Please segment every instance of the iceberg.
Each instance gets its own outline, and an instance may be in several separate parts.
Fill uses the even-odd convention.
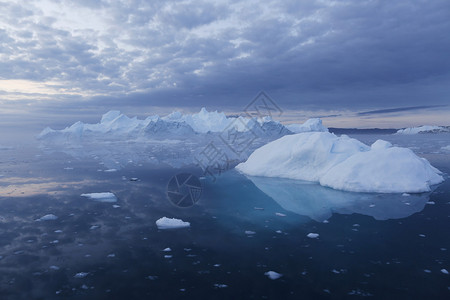
[[[431,190],[430,186],[440,183],[444,180],[440,171],[435,168],[425,159],[419,157],[410,149],[392,146],[389,142],[378,140],[369,147],[357,140],[344,135],[339,137],[329,132],[309,132],[284,136],[257,149],[250,155],[247,161],[236,166],[237,170],[246,175],[255,176],[276,177],[317,182],[324,186],[340,190],[355,192],[400,193],[414,193],[427,192]]]
[[[199,161],[204,164],[202,154],[207,147],[212,145],[219,155],[228,159],[222,169],[230,169],[236,164],[243,161],[257,148],[282,136],[293,134],[285,125],[269,117],[253,118],[233,115],[229,116],[217,111],[209,112],[204,107],[198,113],[190,114],[183,114],[179,112],[174,112],[166,116],[151,115],[143,119],[131,118],[118,111],[110,111],[103,115],[99,123],[90,124],[79,122],[60,130],[56,130],[46,127],[37,137],[40,142],[40,146],[46,153],[63,152],[79,159],[91,158],[100,159],[106,169],[114,169],[118,170],[131,163],[135,164],[148,163],[155,165],[166,164],[176,168],[188,165],[199,165]],[[326,130],[316,125],[322,123],[318,118],[313,121],[307,121],[303,130]]]
[[[450,132],[450,127],[448,126],[441,126],[423,125],[425,126],[413,127],[409,128],[401,129],[396,132],[396,134],[407,134],[412,135],[410,134],[429,133],[435,133]]]
[[[305,123],[301,124],[291,124],[286,126],[287,129],[294,133],[309,132],[315,131],[320,132],[328,132],[328,128],[322,125],[322,120],[318,118],[314,118],[307,120]]]
[[[119,111],[110,111],[104,114],[99,123],[89,124],[78,121],[72,125],[60,130],[55,130],[47,127],[36,137],[40,140],[45,140],[57,137],[65,137],[68,139],[73,139],[93,136],[112,137],[116,136],[120,137],[125,136],[129,138],[160,134],[166,135],[170,134],[178,136],[182,136],[198,134],[217,133],[230,130],[235,130],[238,132],[243,132],[261,130],[266,133],[290,134],[298,132],[321,131],[328,131],[328,129],[322,125],[322,121],[316,118],[308,120],[303,124],[291,124],[286,126],[268,116],[259,118],[251,118],[239,116],[226,116],[225,113],[216,111],[209,112],[203,107],[198,113],[190,114],[183,114],[177,111],[173,112],[166,116],[153,115],[144,119],[130,118]]]

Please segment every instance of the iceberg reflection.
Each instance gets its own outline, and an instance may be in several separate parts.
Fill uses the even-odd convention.
[[[356,213],[371,216],[377,220],[384,220],[405,218],[415,213],[422,211],[428,200],[430,193],[412,194],[408,195],[394,194],[361,193],[347,192],[324,187],[316,183],[289,179],[247,176],[257,188],[273,199],[284,209],[295,213],[299,215],[306,216],[316,221],[321,222],[331,217],[333,213],[344,214],[351,214]]]

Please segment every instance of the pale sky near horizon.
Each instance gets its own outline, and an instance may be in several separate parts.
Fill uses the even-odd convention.
[[[450,59],[450,2],[446,0],[424,1],[327,0],[245,1],[184,1],[40,0],[0,1],[0,124],[13,124],[17,115],[25,115],[42,123],[70,125],[75,120],[95,121],[109,109],[118,109],[130,115],[166,114],[175,109],[194,112],[202,107],[238,114],[261,90],[265,91],[284,111],[281,120],[288,123],[303,121],[310,117],[322,117],[326,126],[345,127],[403,127],[427,124],[450,125]]]

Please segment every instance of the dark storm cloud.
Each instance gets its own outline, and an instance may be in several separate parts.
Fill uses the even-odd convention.
[[[447,0],[425,1],[268,1],[263,3],[248,1],[112,1],[53,1],[54,6],[35,1],[26,5],[19,1],[2,3],[0,35],[0,79],[26,79],[38,81],[62,81],[66,88],[85,92],[84,97],[94,103],[140,106],[153,105],[245,106],[259,90],[266,90],[284,107],[367,109],[420,106],[428,94],[428,105],[440,105],[447,102],[450,71],[449,49],[450,5]]]

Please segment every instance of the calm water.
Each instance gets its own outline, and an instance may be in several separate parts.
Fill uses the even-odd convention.
[[[0,299],[296,299],[336,299],[368,297],[376,299],[450,299],[450,275],[442,273],[442,269],[450,270],[450,183],[448,179],[429,193],[409,196],[347,193],[324,188],[316,184],[288,180],[245,177],[231,170],[213,179],[209,177],[202,179],[203,193],[199,202],[191,208],[178,208],[169,202],[166,195],[167,184],[173,175],[182,172],[191,172],[200,176],[199,170],[174,168],[164,165],[155,166],[150,160],[129,159],[130,151],[113,151],[113,156],[78,148],[55,152],[33,145],[14,145],[0,149]],[[450,173],[450,153],[439,149],[450,144],[449,134],[401,137],[388,135],[381,138],[412,149],[446,174]],[[190,229],[158,230],[154,222],[164,216],[178,218],[191,223]],[[81,197],[82,193],[112,191],[118,198],[117,203],[100,203]],[[367,134],[354,136],[364,142],[371,143],[381,136]],[[272,281],[263,273],[274,270],[283,276]],[[34,221],[47,214],[55,214],[59,219],[48,221]],[[319,233],[318,238],[307,238],[308,233]],[[81,279],[74,275],[84,271]]]

